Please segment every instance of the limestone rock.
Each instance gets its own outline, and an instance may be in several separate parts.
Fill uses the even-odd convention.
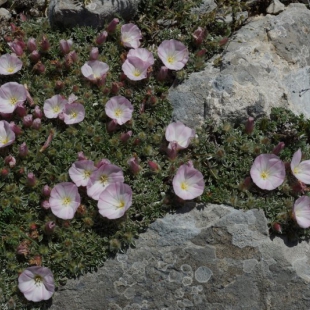
[[[0,21],[1,19],[4,20],[10,20],[10,19],[12,16],[10,12],[6,9],[4,8],[0,8]]]
[[[273,0],[269,6],[267,7],[266,12],[269,14],[275,14],[275,15],[283,11],[284,11],[285,7],[285,5],[278,0]]]
[[[0,6],[1,6],[7,2],[7,0],[0,0]]]
[[[251,20],[234,35],[223,53],[214,57],[206,63],[206,67],[203,71],[191,74],[188,79],[176,87],[170,89],[168,97],[173,107],[173,120],[179,120],[192,127],[196,127],[207,118],[212,118],[219,122],[224,119],[232,122],[244,122],[248,116],[259,117],[270,113],[271,107],[283,107],[291,109],[296,114],[304,113],[306,117],[310,118],[310,91],[300,92],[310,88],[310,42],[309,38],[310,28],[310,10],[307,10],[304,4],[290,4],[285,11],[277,15],[258,16]],[[214,66],[214,61],[219,62],[219,66]]]
[[[122,16],[125,20],[133,17],[137,11],[138,5],[141,0],[93,0],[85,6],[83,5],[83,1],[65,0],[51,0],[49,5],[48,16],[50,23],[52,27],[66,27],[70,28],[76,26],[90,26],[96,28],[101,28],[108,22],[118,15]]]
[[[211,12],[217,8],[217,5],[214,0],[203,0],[203,2],[197,7],[192,9],[191,12],[191,13],[196,14],[203,14]]]
[[[143,309],[163,309],[167,310],[186,309],[204,310],[209,309],[249,309],[253,310],[270,309],[276,310],[291,309],[310,309],[310,303],[310,245],[305,241],[297,245],[289,244],[284,238],[276,237],[273,241],[269,238],[266,219],[262,211],[253,209],[246,212],[222,205],[202,205],[195,208],[193,202],[179,210],[178,214],[169,214],[153,223],[145,233],[141,234],[135,248],[129,249],[126,254],[118,254],[115,259],[111,259],[94,274],[88,274],[75,280],[71,280],[54,294],[51,310],[94,309],[118,310]]]

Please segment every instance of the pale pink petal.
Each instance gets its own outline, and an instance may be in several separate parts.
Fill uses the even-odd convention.
[[[302,228],[309,228],[310,226],[310,197],[306,196],[302,196],[296,200],[293,209],[293,215],[296,220],[297,224]]]
[[[96,167],[94,166],[94,162],[90,160],[81,160],[72,164],[71,168],[69,169],[69,173],[70,177],[74,183],[78,186],[87,186],[87,184],[93,171],[95,171]]]
[[[66,104],[64,107],[63,113],[64,117],[64,121],[67,125],[71,124],[75,124],[83,121],[85,116],[85,110],[83,105],[79,103],[73,103],[69,104]]]
[[[23,64],[21,60],[14,54],[5,54],[0,57],[0,74],[3,75],[8,75],[13,74],[17,72],[21,69]]]
[[[62,113],[65,106],[68,102],[65,98],[60,95],[54,95],[54,96],[46,100],[43,107],[44,113],[47,118],[56,118],[58,117],[60,113]]]

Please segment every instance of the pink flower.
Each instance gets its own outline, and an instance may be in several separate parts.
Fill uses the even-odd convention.
[[[71,48],[73,44],[73,40],[71,39],[67,40],[61,39],[59,43],[59,47],[62,54],[67,54],[69,53]]]
[[[123,173],[121,168],[115,165],[111,164],[106,164],[101,166],[91,174],[89,181],[87,185],[87,192],[88,196],[96,200],[98,200],[101,193],[108,185],[113,183],[120,182],[124,182],[124,178]]]
[[[22,104],[23,104],[26,99],[27,95],[26,90],[24,86],[15,82],[10,82],[3,84],[0,88],[0,112],[3,113],[11,113],[16,109],[17,105]]]
[[[174,70],[180,70],[184,67],[187,62],[189,57],[189,53],[187,48],[186,47],[182,42],[176,40],[170,39],[172,40],[166,40],[162,42],[158,48],[158,55],[159,57],[167,68]]]
[[[78,189],[76,185],[70,182],[65,182],[55,185],[51,192],[49,202],[52,213],[59,218],[64,219],[72,219],[76,211],[80,204],[81,200],[80,196],[78,192]]]
[[[97,82],[101,80],[105,80],[106,75],[107,71],[108,73],[109,67],[106,63],[100,61],[94,60],[92,61],[88,61],[81,67],[81,71],[84,77],[93,82]]]
[[[171,142],[176,142],[177,144],[177,150],[184,149],[188,147],[191,140],[195,135],[195,130],[192,129],[186,126],[185,126],[182,122],[179,121],[169,124],[166,130],[165,136],[167,141],[170,142],[168,148],[169,149],[173,148]]]
[[[122,183],[119,182],[108,185],[105,189],[100,195],[98,205],[99,212],[103,217],[107,217],[109,219],[116,219],[122,217],[130,206],[132,205],[132,191],[129,185]]]
[[[21,60],[14,54],[5,54],[0,57],[0,74],[3,75],[8,75],[13,74],[17,72],[21,69],[23,64]]]
[[[140,59],[144,62],[148,64],[148,66],[150,66],[154,64],[154,59],[153,54],[146,49],[144,48],[138,48],[129,50],[127,55],[127,59],[135,58],[139,58]]]
[[[97,169],[94,165],[94,162],[90,160],[79,160],[72,164],[72,165],[69,170],[69,173],[70,177],[74,183],[78,186],[87,186],[87,184],[89,180],[92,173]]]
[[[204,188],[204,183],[203,176],[201,172],[194,168],[191,161],[186,164],[180,166],[173,180],[173,187],[175,194],[179,197],[184,200],[191,200],[203,194]]]
[[[83,121],[85,116],[85,110],[83,105],[79,103],[74,103],[70,104],[65,104],[65,106],[63,112],[64,117],[64,121],[67,125],[71,124],[75,124]]]
[[[19,275],[18,280],[18,288],[24,295],[27,300],[37,302],[44,300],[48,300],[53,295],[55,288],[53,275],[49,268],[45,267],[37,266],[32,266],[27,268]]]
[[[306,196],[302,196],[296,200],[294,205],[293,208],[293,216],[297,223],[301,228],[309,228],[310,226],[310,197]]]
[[[135,57],[132,56],[130,59],[126,59],[122,66],[122,69],[125,75],[131,80],[136,80],[134,81],[141,80],[147,78],[147,71],[149,67],[148,63],[143,61],[139,58]]]
[[[54,96],[46,100],[43,107],[44,113],[47,118],[57,118],[59,115],[63,110],[68,101],[63,97],[60,95],[54,95]]]
[[[294,176],[300,181],[306,184],[310,184],[310,160],[302,161],[301,163],[301,160],[302,154],[300,149],[294,153],[291,163],[291,169]]]
[[[11,144],[15,141],[15,134],[7,121],[2,120],[1,122],[0,120],[0,148],[2,148]]]
[[[140,29],[135,25],[131,23],[127,24],[126,24],[121,27],[121,41],[124,46],[131,48],[138,48],[140,45],[140,40],[142,39],[142,35]]]
[[[282,184],[285,178],[285,167],[283,162],[279,158],[279,157],[273,154],[262,154],[257,156],[251,168],[250,173],[253,181],[256,185],[262,189],[271,190],[275,189]]]
[[[121,125],[132,119],[133,107],[129,100],[122,96],[114,96],[107,102],[105,107],[105,111],[107,115],[108,116],[114,120],[116,120],[119,125]]]

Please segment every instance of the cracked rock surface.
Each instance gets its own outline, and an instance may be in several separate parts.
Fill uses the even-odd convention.
[[[75,280],[71,280],[54,294],[51,310],[73,310],[100,309],[115,310],[158,309],[162,310],[189,309],[201,310],[214,309],[249,309],[253,310],[270,309],[292,309],[305,310],[310,308],[310,245],[304,242],[294,245],[279,237],[270,240],[266,220],[263,211],[254,209],[246,212],[222,205],[213,204],[196,206],[192,203],[179,210],[177,214],[169,214],[153,223],[146,232],[140,235],[135,248],[131,248],[124,254],[117,254],[116,259],[110,259],[95,273],[85,275]]]

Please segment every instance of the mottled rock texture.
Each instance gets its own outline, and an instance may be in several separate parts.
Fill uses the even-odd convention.
[[[222,205],[202,205],[194,208],[194,204],[189,204],[174,214],[169,214],[153,223],[145,233],[141,234],[135,249],[129,249],[126,254],[118,254],[115,259],[110,259],[96,274],[88,274],[76,280],[71,280],[54,295],[51,310],[113,310],[154,309],[169,310],[184,309],[209,310],[245,309],[254,310],[271,309],[276,310],[290,309],[303,310],[310,309],[310,246],[305,241],[295,246],[278,237],[270,241],[267,227],[267,221],[262,211],[258,210],[241,211]]]
[[[304,113],[306,117],[310,118],[310,91],[300,93],[300,91],[310,88],[310,12],[304,4],[290,4],[285,11],[277,15],[258,16],[250,20],[233,36],[222,54],[216,56],[208,62],[205,69],[201,72],[191,74],[188,79],[176,87],[171,89],[168,97],[174,109],[173,114],[174,120],[180,120],[189,126],[195,127],[203,122],[205,118],[212,118],[218,121],[225,119],[232,122],[242,122],[249,116],[257,117],[269,114],[272,107],[283,107],[291,109],[296,114]],[[219,66],[213,66],[216,59]]]
[[[133,17],[136,13],[140,0],[93,0],[88,5],[84,6],[82,0],[50,0],[48,15],[51,26],[56,27],[68,27],[68,28],[76,26],[90,26],[96,28],[101,28],[108,22],[118,15],[122,16],[125,20]]]

